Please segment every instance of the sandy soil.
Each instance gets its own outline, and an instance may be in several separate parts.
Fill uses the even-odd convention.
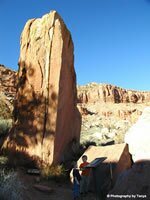
[[[25,200],[73,200],[72,189],[72,185],[69,181],[61,182],[57,182],[53,180],[49,180],[47,181],[43,180],[37,181],[38,180],[38,176],[33,175],[29,175],[23,172],[20,172],[20,178],[22,179],[24,186],[24,190],[23,188],[24,193],[23,198]],[[34,186],[36,185],[40,185],[49,187],[51,190],[50,192],[42,191],[37,190]],[[81,198],[83,199],[81,200],[95,200],[94,193],[90,192],[89,193],[86,197]]]

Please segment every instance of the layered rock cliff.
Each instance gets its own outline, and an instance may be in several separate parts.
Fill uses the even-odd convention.
[[[86,85],[82,86],[78,86],[78,103],[93,103],[97,102],[114,103],[145,103],[150,102],[150,92],[141,91],[129,90],[125,89],[109,84],[102,84],[93,83]]]
[[[25,154],[39,162],[48,165],[60,163],[68,159],[71,153],[68,149],[71,150],[72,145],[78,145],[80,136],[80,132],[81,120],[79,112],[76,106],[77,99],[76,82],[76,76],[74,68],[74,49],[71,35],[63,21],[56,11],[53,11],[38,19],[32,19],[27,22],[22,33],[21,38],[20,56],[19,61],[18,81],[16,98],[14,108],[14,126],[3,146],[3,148],[9,149],[11,151],[16,151],[19,153]]]

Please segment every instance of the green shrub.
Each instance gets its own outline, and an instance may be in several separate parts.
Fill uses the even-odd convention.
[[[10,129],[12,126],[12,120],[10,119],[1,119],[0,117],[0,136],[3,135],[7,134]]]
[[[0,172],[0,200],[20,200],[24,199],[22,197],[22,189],[23,185],[20,180],[18,176],[17,172],[13,171],[7,171],[3,169],[1,169]]]
[[[0,156],[0,166],[6,165],[8,161],[8,158],[5,156]]]

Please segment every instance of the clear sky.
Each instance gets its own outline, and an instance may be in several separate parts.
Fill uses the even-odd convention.
[[[75,66],[77,77],[77,84],[82,85],[90,82],[107,83],[128,89],[143,90],[150,90],[150,19],[150,0],[0,0],[0,63],[15,70],[18,70],[18,62],[20,51],[20,35],[28,19],[41,17],[52,10],[56,10],[60,14],[71,33],[74,44]]]

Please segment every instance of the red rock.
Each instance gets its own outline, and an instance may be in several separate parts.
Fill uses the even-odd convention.
[[[150,162],[148,161],[144,161],[142,162],[136,163],[129,169],[125,171],[119,176],[115,186],[114,187],[109,193],[107,196],[107,200],[112,199],[112,200],[127,199],[150,199]]]
[[[129,90],[109,84],[102,84],[93,83],[86,85],[82,86],[78,86],[78,102],[81,103],[92,103],[97,102],[116,103],[146,103],[150,101],[150,92],[142,91]]]
[[[76,76],[74,68],[74,49],[71,35],[63,21],[56,11],[53,11],[45,15],[40,19],[32,19],[27,22],[21,36],[21,43],[19,64],[18,79],[17,93],[14,111],[14,116],[15,120],[13,129],[9,135],[3,146],[3,148],[9,149],[11,151],[21,152],[28,155],[29,157],[49,165],[53,164],[57,164],[65,160],[72,152],[68,150],[68,146],[74,141],[78,146],[80,135],[81,118],[76,105],[77,100],[76,81]]]
[[[8,68],[3,65],[0,65],[0,92],[3,92],[9,99],[10,97],[13,102],[16,91],[16,86],[17,72],[12,70]]]

